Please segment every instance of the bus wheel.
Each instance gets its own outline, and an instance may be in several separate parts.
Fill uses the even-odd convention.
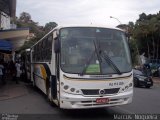
[[[49,87],[47,91],[47,98],[50,105],[54,107],[57,106],[53,103],[53,99],[51,93],[51,87]]]
[[[49,87],[47,91],[47,97],[50,103],[52,100],[51,91],[51,87]]]
[[[134,85],[135,87],[139,87],[139,83],[137,78],[134,78]]]

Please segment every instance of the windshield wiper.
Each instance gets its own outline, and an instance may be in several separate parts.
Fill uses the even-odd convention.
[[[105,52],[101,52],[101,58],[102,56],[109,65],[110,63],[110,67],[111,65],[112,67],[120,76],[122,74],[118,68],[110,58]]]
[[[85,65],[86,65],[83,69],[81,73],[80,72],[81,77],[86,71],[93,57],[93,55],[95,55],[96,53],[99,63],[100,61],[100,65],[102,61],[102,60],[100,56],[100,54],[97,47],[96,48],[96,44],[94,40],[93,41],[95,49],[92,54],[91,56]],[[100,66],[100,74],[102,70],[101,71],[101,64]]]
[[[85,66],[80,74],[81,77],[85,72],[89,65],[92,59],[94,54],[95,54],[95,52],[94,50],[91,56],[86,63]]]
[[[113,69],[114,70],[120,75],[122,74],[118,68],[110,58],[104,51],[103,53],[99,46],[98,49],[94,40],[93,41],[95,49],[92,54],[91,56],[86,63],[85,66],[80,74],[82,76],[86,71],[93,57],[93,55],[95,55],[96,53],[99,62],[101,62],[99,64],[103,63],[102,62],[102,56],[105,60]],[[101,64],[100,66],[100,73],[102,73]]]

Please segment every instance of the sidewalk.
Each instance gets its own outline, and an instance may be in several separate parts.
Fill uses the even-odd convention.
[[[154,77],[152,78],[154,85],[156,85],[160,86],[160,78],[158,77]]]
[[[9,99],[18,97],[28,94],[28,91],[25,85],[25,83],[20,81],[19,84],[15,84],[17,83],[15,81],[11,81],[9,78],[7,81],[6,79],[6,84],[4,85],[0,84],[0,101]]]

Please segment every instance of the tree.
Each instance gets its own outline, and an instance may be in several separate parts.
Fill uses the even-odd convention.
[[[142,21],[146,20],[147,17],[145,13],[143,13],[139,15],[139,20],[137,21]]]
[[[26,12],[22,12],[20,15],[20,17],[14,20],[16,21],[14,21],[17,25],[17,27],[26,27],[30,28],[30,33],[34,34],[35,37],[31,38],[31,40],[25,42],[23,46],[22,46],[20,50],[22,50],[26,49],[30,47],[39,40],[48,32],[52,29],[57,26],[57,23],[56,22],[52,22],[46,23],[45,28],[44,26],[40,26],[39,27],[38,22],[36,22],[31,19],[31,15],[30,14]]]
[[[50,23],[46,23],[44,29],[45,33],[49,32],[51,30],[57,26],[57,23],[53,22],[48,22]]]
[[[31,19],[31,15],[29,13],[23,12],[20,14],[20,17],[16,19],[15,23],[17,24],[17,27],[26,27],[30,28],[30,31],[29,32],[33,34],[34,34],[35,37],[30,39],[30,40],[25,42],[23,46],[22,46],[20,50],[22,50],[30,47],[36,42],[42,38],[45,34],[44,30],[43,29],[44,27],[43,26],[39,26],[38,23],[39,22],[35,22]]]
[[[19,20],[23,22],[27,22],[28,23],[31,19],[31,15],[30,14],[26,12],[22,12],[20,15]]]
[[[160,59],[160,33],[160,11],[156,14],[150,14],[146,15],[145,13],[140,14],[138,19],[134,25],[129,23],[128,25],[129,27],[129,31],[131,31],[131,37],[132,39],[130,44],[133,49],[137,48],[137,51],[139,51],[139,54],[145,53],[145,56],[150,58],[151,59]],[[131,27],[132,26],[134,27]]]
[[[153,48],[152,46],[153,50],[153,54],[152,55],[154,59],[155,57],[156,48],[155,43],[155,35],[157,30],[156,26],[157,22],[157,18],[156,17],[152,17],[149,22],[149,29],[151,36],[152,44]]]
[[[146,56],[152,56],[152,58],[159,58],[156,56],[160,56],[158,55],[159,47],[159,39],[160,35],[159,35],[160,19],[160,12],[157,14],[151,14],[147,15],[144,13],[142,13],[137,21],[136,20],[135,28],[134,33],[135,31],[135,37],[140,43],[140,47],[142,52],[144,52],[149,54]],[[147,52],[146,51],[147,49]]]

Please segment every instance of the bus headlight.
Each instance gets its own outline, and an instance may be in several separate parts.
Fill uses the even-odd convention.
[[[75,88],[71,88],[70,90],[71,92],[75,92]]]
[[[80,90],[77,90],[76,92],[77,94],[80,93]]]
[[[66,90],[70,87],[68,85],[64,85],[63,89]]]
[[[64,92],[72,94],[82,94],[81,90],[75,88],[68,85],[62,84],[61,82],[62,89]]]
[[[61,82],[61,86],[65,85],[63,84],[65,83]]]

